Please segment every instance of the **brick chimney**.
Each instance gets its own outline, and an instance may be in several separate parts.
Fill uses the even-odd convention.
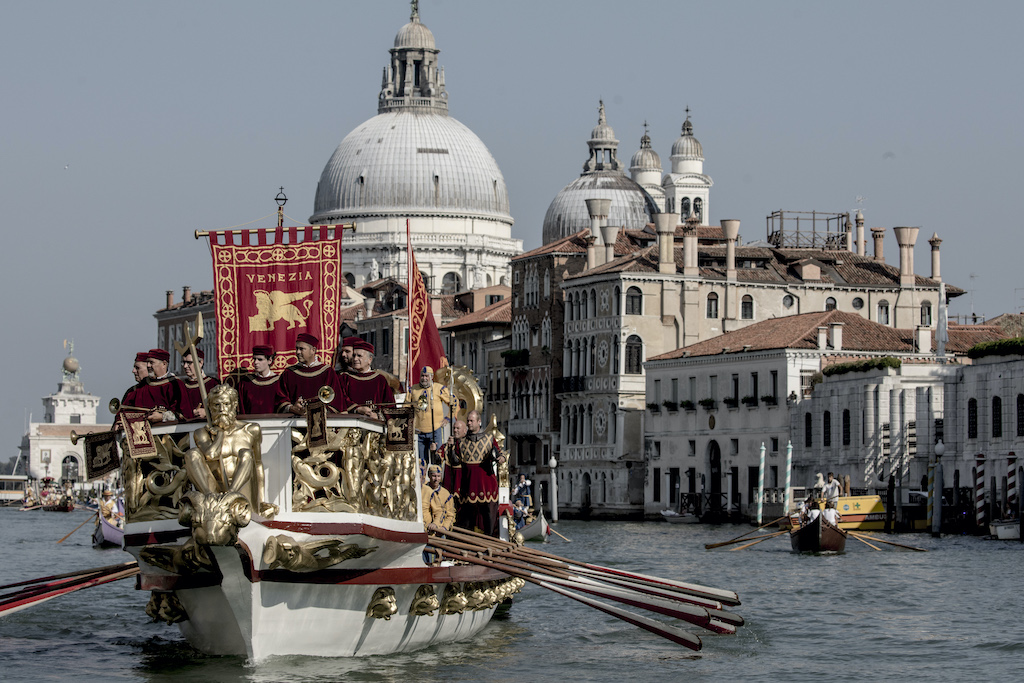
[[[884,239],[885,229],[880,227],[875,228],[871,228],[871,232],[874,245],[874,260],[884,263],[885,261],[883,243]]]
[[[735,250],[739,232],[740,221],[733,219],[720,220],[723,233],[727,242],[726,261],[726,278],[730,281],[736,281]]]
[[[190,303],[192,299],[191,290],[190,286],[183,286],[183,303],[186,304]]]
[[[941,282],[940,263],[940,246],[942,241],[937,235],[937,233],[933,233],[932,238],[928,240],[931,247],[931,278]]]
[[[828,342],[828,327],[824,326],[819,326],[817,329],[817,345],[819,351],[826,351],[828,347],[827,340]]]
[[[915,328],[916,346],[916,352],[919,354],[930,354],[932,351],[932,335],[931,330],[928,326],[920,325]]]
[[[674,243],[675,231],[679,218],[679,213],[660,213],[654,215],[654,219],[658,237],[659,265],[659,273],[668,274],[674,274],[676,270],[674,254]]]
[[[843,323],[839,322],[834,322],[830,324],[832,349],[837,352],[842,350],[843,340]]]
[[[166,304],[165,308],[170,309],[174,304],[173,290],[166,290]]]
[[[611,203],[611,199],[592,198],[585,200],[591,220],[591,229],[588,241],[587,260],[587,269],[593,268],[604,263],[606,250],[598,248],[603,246],[601,227],[607,219]]]
[[[698,245],[697,228],[699,222],[694,213],[685,221],[683,233],[684,237],[684,268],[683,272],[685,276],[696,276],[699,274]]]
[[[861,256],[866,256],[865,223],[863,214],[859,209],[855,215],[855,219],[857,234],[856,240],[857,246],[857,254]]]
[[[914,249],[919,230],[917,227],[895,227],[894,230],[900,251],[900,282],[902,287],[910,287],[915,284],[914,265]]]

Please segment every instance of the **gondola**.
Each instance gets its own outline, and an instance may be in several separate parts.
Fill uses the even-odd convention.
[[[794,552],[844,552],[847,535],[846,532],[824,521],[823,517],[819,515],[812,521],[793,529],[790,533],[791,546]]]

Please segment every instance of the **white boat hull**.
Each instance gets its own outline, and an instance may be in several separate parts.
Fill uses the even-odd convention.
[[[990,534],[1001,540],[1020,540],[1020,524],[1019,520],[1008,520],[1002,521],[998,520],[990,523]]]

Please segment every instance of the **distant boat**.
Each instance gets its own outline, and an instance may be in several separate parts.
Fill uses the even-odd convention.
[[[700,522],[699,518],[694,514],[690,512],[686,512],[680,513],[669,509],[665,509],[660,512],[664,521],[674,524],[690,524]]]
[[[97,548],[115,547],[122,548],[124,533],[123,528],[116,525],[97,512],[97,521],[93,536],[93,546]],[[117,504],[118,511],[123,519],[124,509],[123,499],[118,499]]]
[[[819,515],[813,521],[793,529],[790,533],[791,544],[794,552],[842,552],[845,548],[847,533],[840,529],[824,521],[823,517]]]
[[[1020,519],[1009,519],[1007,520],[995,520],[989,524],[990,534],[1000,540],[1020,540]]]
[[[841,517],[839,525],[840,529],[849,530],[883,530],[886,516],[884,503],[879,495],[854,496],[840,497],[836,508]]]
[[[18,475],[4,474],[0,476],[0,506],[21,506],[25,501],[27,481],[27,475]]]
[[[535,518],[520,529],[518,531],[526,541],[535,540],[544,541],[550,533],[548,524],[544,516],[543,509],[538,509],[538,513]]]

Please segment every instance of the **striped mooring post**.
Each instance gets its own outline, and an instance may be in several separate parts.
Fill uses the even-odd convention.
[[[765,460],[766,450],[765,444],[763,441],[760,447],[760,454],[758,482],[757,522],[759,526],[762,524],[763,514],[764,490]]]
[[[791,510],[792,500],[791,478],[792,468],[793,449],[791,440],[787,443],[786,456],[785,477],[784,510],[784,514],[788,516]]]
[[[1012,512],[1016,510],[1018,506],[1017,499],[1017,477],[1016,457],[1014,452],[1009,452],[1007,462],[1007,509]]]
[[[976,525],[980,528],[984,528],[986,519],[985,498],[985,457],[980,454],[976,456],[975,495]]]

